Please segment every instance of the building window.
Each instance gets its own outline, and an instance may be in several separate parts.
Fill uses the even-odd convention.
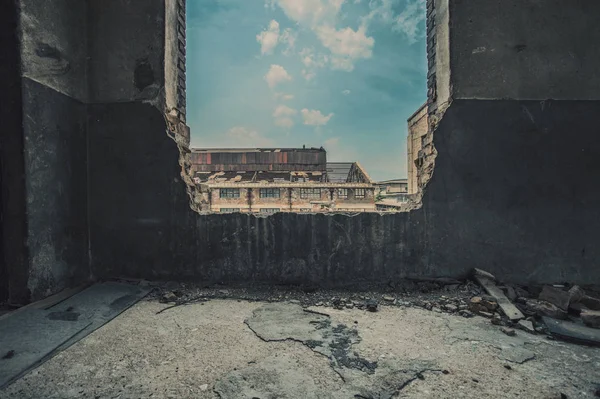
[[[343,188],[339,188],[338,191],[338,198],[343,199],[347,199],[348,197],[348,189]]]
[[[321,189],[319,188],[302,188],[304,189],[300,189],[300,198],[305,199],[320,199],[321,197]]]
[[[280,208],[263,208],[259,211],[262,213],[268,213],[270,214],[280,212]]]
[[[300,212],[312,212],[312,209],[310,208],[302,208],[301,207]]]
[[[240,196],[240,190],[237,188],[229,188],[223,189],[224,188],[220,189],[220,198],[239,198]]]
[[[365,198],[365,189],[355,189],[354,192],[354,197],[357,198]]]
[[[240,208],[220,208],[220,212],[223,213],[229,213],[240,212]]]
[[[280,189],[278,188],[260,188],[259,194],[261,199],[262,198],[280,198]]]

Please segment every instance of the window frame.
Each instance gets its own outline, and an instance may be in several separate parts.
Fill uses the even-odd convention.
[[[219,198],[229,199],[233,199],[240,198],[240,189],[238,188],[219,188]],[[230,192],[233,194],[229,195],[224,195],[224,192]]]
[[[337,191],[338,198],[343,199],[348,199],[348,197],[349,193],[347,188],[338,188]],[[342,191],[346,193],[343,196],[342,193],[341,195]]]
[[[322,188],[300,188],[300,198],[303,199],[321,199],[322,194],[321,189]]]
[[[241,212],[241,208],[219,208],[219,213],[237,213]]]
[[[277,199],[281,198],[281,188],[259,188],[259,198],[277,198]],[[264,195],[265,193],[269,193],[269,192],[273,194],[273,195],[268,194]],[[277,195],[274,194],[277,193]]]
[[[361,199],[367,198],[366,197],[366,189],[362,188],[355,188],[353,194],[354,194],[354,198]],[[362,192],[362,194],[358,194],[358,192]]]

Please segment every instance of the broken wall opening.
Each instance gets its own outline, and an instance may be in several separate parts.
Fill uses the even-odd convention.
[[[415,200],[408,200],[407,181],[401,176],[402,183],[381,180],[379,185],[357,156],[344,162],[327,158],[326,165],[313,170],[313,164],[300,169],[287,160],[263,161],[263,170],[258,171],[248,166],[249,162],[240,158],[293,155],[302,151],[319,151],[320,147],[292,146],[274,146],[272,140],[262,140],[267,133],[260,129],[256,131],[238,127],[240,117],[236,117],[231,129],[220,136],[237,139],[211,142],[212,125],[205,125],[206,120],[216,118],[200,108],[200,104],[211,104],[210,112],[217,113],[219,106],[226,108],[209,82],[217,78],[212,75],[205,76],[212,76],[201,84],[192,84],[196,76],[188,76],[187,88],[188,100],[195,108],[195,114],[202,114],[203,119],[198,123],[199,116],[190,115],[185,122],[191,126],[191,152],[186,154],[186,169],[192,173],[191,177],[194,181],[192,197],[192,208],[202,214],[239,212],[252,214],[256,216],[267,216],[279,212],[320,213],[341,213],[352,214],[365,211],[381,213],[392,213],[419,208],[420,198],[416,195],[420,188],[413,193]],[[287,27],[286,14],[268,14],[263,31],[251,36],[256,52],[260,55],[252,58],[261,58],[272,68],[254,79],[265,87],[252,83],[252,101],[247,104],[247,108],[252,108],[252,102],[256,103],[264,88],[275,98],[272,109],[274,124],[283,123],[280,119],[285,116],[286,125],[302,124],[302,118],[312,112],[307,105],[296,101],[293,89],[286,85],[299,81],[303,83],[307,77],[286,64],[287,59],[277,57],[287,44],[280,38],[295,34],[292,29]],[[213,30],[204,27],[212,15],[204,15],[202,19],[189,13],[196,5],[188,3],[186,30],[195,32],[187,38],[192,47],[187,48],[186,60],[190,69],[196,71],[195,75],[202,76],[195,58],[204,60],[216,58],[206,49],[202,57],[197,56],[200,43],[207,48],[212,39],[194,43],[194,38],[205,32],[207,38]],[[297,40],[297,48],[284,55],[290,59],[301,54],[305,57],[297,62],[301,65],[309,59],[319,58],[319,53],[309,54]],[[274,69],[283,73],[300,75],[282,81],[271,81],[269,73]],[[273,49],[265,49],[263,39],[266,35],[279,36]],[[274,199],[272,193],[265,195],[260,194],[278,183],[282,183],[278,194],[279,202]],[[347,164],[344,181],[330,178],[342,168],[341,164]],[[365,99],[354,99],[349,102],[359,109],[369,102]],[[342,98],[352,98],[352,90],[343,90],[336,102],[343,103]],[[406,119],[393,126],[398,132],[406,130]],[[240,70],[236,63],[222,68],[243,71],[237,75],[245,75],[247,70]],[[279,124],[281,143],[285,143],[286,129]],[[406,155],[397,152],[392,156],[405,164]],[[354,170],[360,170],[368,179],[355,179]],[[393,184],[402,185],[402,193],[387,189]],[[229,12],[238,6],[231,2],[222,8]],[[317,110],[327,116],[327,122],[337,114]],[[330,156],[336,152],[325,145],[322,149]],[[425,57],[426,43],[416,45]],[[279,170],[282,163],[290,167],[288,171]],[[427,11],[424,5],[417,13],[425,15]],[[341,183],[360,183],[345,188]],[[349,72],[340,72],[338,76],[350,76]],[[404,152],[404,145],[399,143],[397,149]],[[329,68],[328,61],[319,68]],[[225,142],[230,143],[230,147],[219,145]],[[424,35],[426,28],[418,28]],[[316,80],[311,76],[307,84]],[[416,20],[425,21],[420,15]],[[237,163],[237,170],[231,167]],[[345,77],[350,82],[354,78]],[[278,11],[276,3],[273,10]],[[421,94],[425,98],[425,89]],[[404,36],[399,38],[408,41]],[[336,183],[327,185],[322,183]]]

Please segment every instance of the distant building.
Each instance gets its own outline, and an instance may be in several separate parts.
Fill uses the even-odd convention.
[[[407,154],[408,166],[408,182],[407,187],[409,196],[417,193],[419,185],[418,174],[418,169],[423,160],[422,150],[427,146],[428,119],[427,112],[427,104],[423,104],[408,120]]]
[[[392,201],[399,202],[405,202],[409,199],[407,198],[408,192],[408,179],[393,179],[375,183],[376,189],[376,197],[388,202]]]
[[[375,188],[369,176],[357,162],[331,163],[326,162],[326,151],[322,148],[295,149],[192,149],[191,159],[193,177],[202,194],[201,210],[225,213],[237,212],[269,214],[279,212],[364,212],[375,211]]]

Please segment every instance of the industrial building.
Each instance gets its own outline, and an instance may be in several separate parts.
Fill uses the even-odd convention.
[[[375,188],[369,176],[357,162],[344,162],[326,163],[326,151],[322,148],[279,148],[229,149],[191,149],[191,173],[200,193],[200,209],[206,212],[231,213],[237,212],[270,214],[280,212],[364,212],[375,211]]]

